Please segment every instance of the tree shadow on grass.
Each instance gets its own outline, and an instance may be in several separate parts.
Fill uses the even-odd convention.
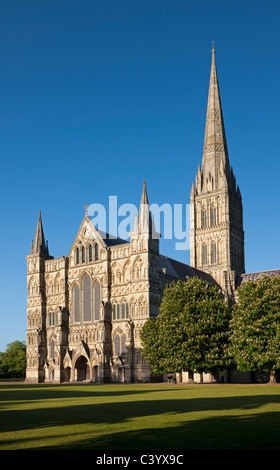
[[[248,416],[244,419],[236,416],[210,417],[193,421],[180,422],[176,425],[153,429],[152,424],[148,427],[140,430],[117,432],[110,432],[108,427],[108,433],[98,437],[90,437],[87,432],[81,431],[75,434],[75,442],[61,445],[52,442],[55,437],[49,436],[47,445],[36,445],[36,439],[41,440],[40,437],[32,439],[34,446],[30,446],[30,440],[27,439],[29,450],[83,450],[104,451],[123,450],[130,451],[134,450],[151,451],[161,451],[165,452],[195,450],[280,450],[280,439],[279,432],[280,413],[258,413]],[[65,434],[65,439],[69,435]],[[24,446],[24,439],[22,445]]]
[[[125,450],[162,451],[213,450],[280,450],[280,440],[279,431],[280,413],[253,414],[242,421],[241,417],[229,416],[202,419],[180,423],[175,426],[162,428],[154,428],[150,427],[145,429],[128,432],[109,433],[101,437],[95,438],[82,438],[73,444],[58,446],[54,448],[60,450],[91,450],[100,451]],[[52,446],[46,446],[41,450],[54,449]],[[271,426],[271,421],[278,422]]]
[[[66,385],[64,384],[55,385],[43,384],[27,385],[23,384],[22,386],[14,385],[0,385],[0,403],[5,401],[9,402],[12,401],[14,405],[26,400],[30,403],[43,400],[59,399],[84,398],[112,397],[132,396],[136,394],[144,394],[161,391],[170,391],[164,388],[160,390],[157,388],[153,389],[153,386],[141,389],[141,385],[134,387],[120,384],[107,385],[101,385],[83,384],[78,382],[78,383]]]
[[[51,435],[44,440],[49,439],[50,444],[37,447],[33,438],[34,449],[52,449],[123,450],[155,450],[170,449],[174,450],[219,449],[280,449],[280,411],[257,412],[257,410],[268,404],[280,405],[280,396],[267,394],[250,396],[209,397],[185,398],[181,396],[164,399],[165,393],[160,399],[108,402],[55,407],[38,408],[22,410],[3,411],[1,415],[1,426],[0,431],[17,431],[46,428],[65,427],[66,433],[68,426],[81,426],[75,433],[75,444],[58,445],[53,436],[54,445],[51,444]],[[97,425],[105,425],[107,430],[102,436],[93,437]],[[143,426],[142,430],[132,429],[131,424],[136,418],[143,418],[143,423],[138,422],[135,426]],[[161,417],[162,427],[153,426],[153,419],[156,415]],[[202,411],[201,417],[187,414]],[[124,395],[125,390],[120,389],[117,393]],[[139,394],[139,398],[143,396],[138,389],[134,392]],[[210,412],[211,416],[205,418],[205,412]],[[122,427],[126,431],[118,431],[117,426]],[[218,412],[219,416],[213,417],[213,413]],[[91,425],[91,431],[84,425]],[[161,389],[163,393],[171,389]],[[181,414],[186,414],[186,419],[182,418]],[[239,413],[233,416],[234,409]],[[154,390],[150,389],[144,392],[149,393]],[[174,393],[180,389],[173,388]],[[20,445],[25,445],[23,439]],[[244,409],[244,414],[239,412]]]

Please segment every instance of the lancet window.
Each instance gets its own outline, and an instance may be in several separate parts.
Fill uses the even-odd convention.
[[[207,257],[207,245],[204,244],[202,247],[202,265],[204,266],[208,264]]]
[[[127,301],[125,299],[124,301],[120,303],[116,301],[113,306],[113,320],[118,320],[125,319],[129,318],[129,306]]]
[[[101,287],[99,281],[96,281],[94,285],[94,319],[96,320],[100,320],[100,312],[101,294]]]
[[[207,213],[205,209],[204,208],[201,212],[201,227],[204,228],[207,226]]]
[[[80,291],[79,286],[80,285],[76,284],[73,290],[73,297],[72,302],[73,312],[74,322],[80,322]]]
[[[91,321],[92,317],[92,286],[90,276],[86,274],[83,280],[83,320],[86,321]]]
[[[214,241],[211,245],[211,264],[216,264],[217,262],[217,246],[215,242]]]

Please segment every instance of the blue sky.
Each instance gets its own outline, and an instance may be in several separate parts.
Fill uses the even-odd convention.
[[[119,205],[126,203],[139,204],[144,179],[146,179],[150,203],[188,204],[190,191],[202,153],[211,57],[211,44],[215,41],[217,65],[230,159],[242,193],[244,210],[246,272],[280,268],[279,231],[279,187],[280,157],[279,153],[280,5],[277,1],[231,1],[135,0],[29,1],[11,0],[0,5],[0,147],[1,169],[1,264],[0,351],[4,351],[9,342],[26,339],[26,259],[35,231],[39,209],[42,213],[45,235],[49,243],[50,253],[55,257],[67,255],[83,218],[85,204],[101,203],[107,208],[109,195],[117,196]],[[174,240],[161,240],[161,253],[189,263],[189,252],[176,251]]]

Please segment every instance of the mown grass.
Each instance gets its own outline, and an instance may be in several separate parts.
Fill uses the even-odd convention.
[[[169,385],[165,384],[127,385],[52,385],[0,384],[0,450],[38,449],[133,450],[255,450],[280,450],[280,385],[241,385],[219,384]]]

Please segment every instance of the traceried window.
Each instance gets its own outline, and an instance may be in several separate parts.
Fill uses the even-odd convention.
[[[90,276],[86,274],[83,280],[83,320],[86,321],[91,321],[92,317],[92,286]]]
[[[73,297],[72,302],[73,312],[74,322],[80,322],[80,291],[79,286],[80,285],[76,284],[73,290]]]
[[[115,337],[114,344],[114,350],[115,356],[120,356],[127,353],[126,340],[126,336],[124,332],[120,329],[117,333]]]

